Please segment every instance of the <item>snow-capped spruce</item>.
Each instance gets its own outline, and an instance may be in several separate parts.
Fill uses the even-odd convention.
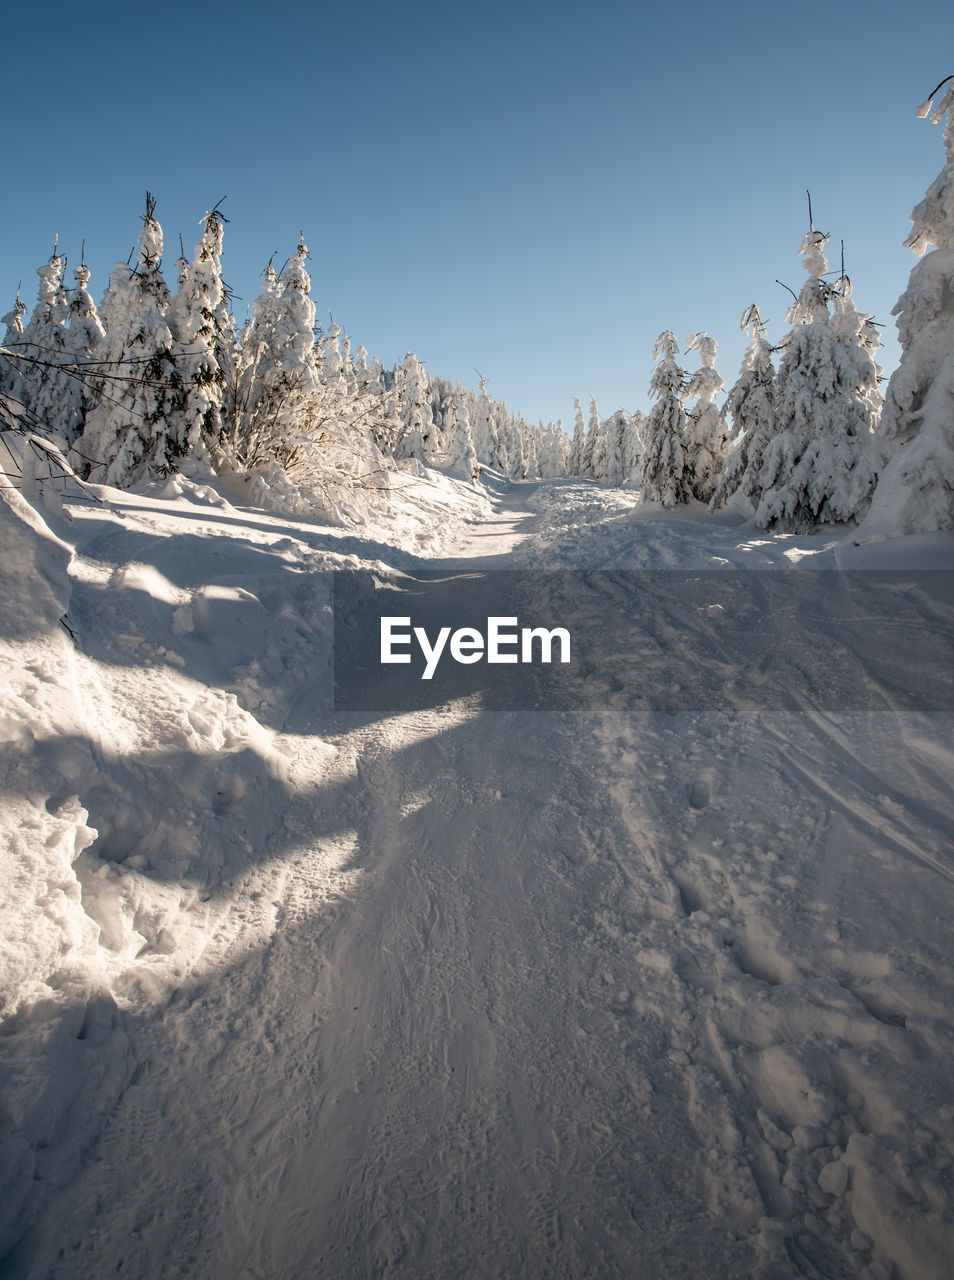
[[[181,347],[181,369],[183,380],[183,434],[195,444],[201,437],[215,452],[223,435],[222,407],[226,392],[227,374],[233,359],[234,331],[228,312],[221,263],[224,215],[216,208],[204,214],[200,224],[204,227],[191,263],[180,260],[179,286],[170,306],[170,324]]]
[[[643,450],[643,436],[647,423],[646,415],[640,410],[636,410],[632,415],[628,415],[623,433],[621,445],[621,465],[622,475],[620,483],[626,485],[638,485],[641,469],[641,462]]]
[[[68,312],[68,295],[62,286],[66,262],[54,246],[53,255],[36,272],[40,278],[36,305],[13,349],[19,354],[18,376],[11,390],[15,399],[22,403],[35,425],[50,434],[65,439],[77,430],[81,392],[74,370],[63,367],[71,365],[66,327]]]
[[[668,330],[661,333],[654,346],[653,353],[656,363],[650,382],[650,394],[656,398],[647,423],[647,435],[640,480],[640,497],[643,502],[654,501],[669,509],[690,501],[692,495],[689,483],[683,437],[685,414],[682,401],[686,375],[675,359],[679,349],[675,336]]]
[[[601,424],[601,443],[599,473],[598,478],[606,484],[614,487],[622,484],[624,479],[623,456],[626,433],[629,421],[629,416],[624,409],[620,408]]]
[[[755,519],[760,528],[775,526],[801,532],[820,524],[858,519],[867,507],[873,483],[869,452],[874,422],[870,393],[877,385],[877,368],[869,352],[858,340],[861,325],[856,326],[845,309],[832,325],[828,305],[834,291],[823,279],[827,266],[823,249],[828,237],[812,228],[802,239],[801,252],[809,278],[787,316],[795,326],[785,341],[776,384],[776,432],[767,445],[759,479],[760,491]]]
[[[743,359],[739,377],[727,394],[725,408],[730,419],[733,442],[728,450],[710,505],[713,510],[721,506],[738,491],[756,505],[761,494],[761,473],[765,450],[775,431],[775,370],[772,358],[772,348],[765,335],[765,329],[756,304],[751,304],[743,314],[739,328],[749,333],[751,341]]]
[[[452,392],[444,425],[445,445],[449,469],[466,481],[473,481],[478,474],[479,464],[471,432],[470,417],[466,394],[461,387]]]
[[[425,436],[431,433],[431,427],[428,397],[428,378],[423,366],[414,353],[408,353],[396,374],[395,385],[397,396],[397,410],[400,424],[396,448],[398,458],[423,460],[425,456]]]
[[[586,434],[581,455],[580,474],[592,478],[598,478],[598,469],[601,451],[600,432],[601,427],[598,406],[595,399],[591,399],[587,424]]]
[[[944,136],[945,160],[942,170],[912,214],[913,228],[905,244],[922,258],[911,271],[907,287],[894,308],[902,353],[901,360],[889,382],[875,444],[875,464],[880,476],[863,529],[867,534],[899,535],[912,532],[954,529],[954,77],[948,77],[917,113],[937,123],[946,117]]]
[[[689,348],[697,350],[702,363],[701,368],[691,375],[686,388],[686,397],[695,397],[696,402],[688,412],[684,436],[689,482],[694,498],[707,503],[712,497],[724,460],[729,433],[724,410],[713,404],[713,398],[723,388],[724,380],[714,367],[718,343],[703,330],[690,339]]]
[[[75,284],[70,296],[67,340],[70,356],[80,376],[77,380],[81,390],[81,405],[80,418],[76,425],[76,432],[80,430],[84,421],[94,402],[89,382],[92,370],[104,347],[106,332],[93,299],[88,290],[90,271],[82,259],[80,265],[73,270]]]
[[[108,332],[97,381],[98,401],[70,455],[74,466],[86,478],[126,488],[142,478],[167,476],[192,449],[197,438],[197,428],[188,426],[183,416],[184,394],[177,346],[166,318],[170,297],[161,269],[162,230],[155,218],[155,201],[148,192],[135,269],[119,262],[111,274],[110,285],[101,309]]]
[[[586,426],[580,399],[574,399],[575,419],[568,468],[570,475],[582,475],[584,452],[586,444]]]

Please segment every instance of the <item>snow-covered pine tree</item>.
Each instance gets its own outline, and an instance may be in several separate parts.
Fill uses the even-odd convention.
[[[511,463],[510,476],[515,479],[522,479],[530,475],[532,467],[532,449],[529,443],[532,429],[528,423],[514,411],[508,411],[508,421]]]
[[[601,423],[597,401],[591,397],[586,435],[581,455],[581,474],[590,478],[597,479],[601,478],[603,443],[601,436]]]
[[[624,479],[623,460],[624,443],[629,422],[629,416],[624,409],[619,408],[601,425],[601,438],[602,442],[600,472],[599,478],[607,485],[615,487],[622,485]]]
[[[690,339],[688,348],[697,350],[701,361],[701,368],[690,377],[686,389],[686,397],[696,397],[696,402],[688,412],[684,436],[688,478],[693,497],[708,503],[713,494],[724,462],[729,433],[724,410],[714,405],[713,400],[725,383],[715,367],[718,343],[703,330]]]
[[[261,429],[264,433],[264,415],[255,413],[259,397],[258,368],[267,359],[268,337],[274,325],[280,288],[271,258],[263,271],[261,290],[252,305],[251,317],[247,319],[241,333],[236,336],[232,359],[227,369],[222,409],[222,433],[218,447],[212,449],[214,463],[227,469],[240,470],[253,465],[258,450],[255,438]]]
[[[549,422],[544,430],[538,446],[538,474],[544,478],[555,477],[570,474],[569,463],[570,442],[564,430],[561,419],[557,424]]]
[[[569,474],[578,476],[583,474],[583,460],[586,441],[586,426],[580,399],[574,399],[574,406],[575,410],[574,429],[568,464],[568,470]]]
[[[343,362],[340,346],[341,330],[329,312],[329,325],[325,330],[319,342],[319,351],[318,364],[320,376],[323,382],[336,387],[342,377],[343,369]]]
[[[517,474],[515,463],[513,427],[512,419],[502,401],[494,404],[494,432],[490,455],[490,465],[506,476],[513,477]]]
[[[492,465],[492,458],[496,437],[496,408],[489,395],[485,378],[479,376],[478,395],[475,414],[472,419],[472,434],[478,458],[488,466]]]
[[[407,353],[402,365],[395,371],[396,408],[399,421],[399,430],[395,448],[398,458],[423,461],[425,457],[425,434],[431,431],[431,418],[428,396],[428,375],[414,353]]]
[[[72,444],[82,432],[86,417],[95,403],[92,393],[92,370],[105,344],[105,330],[92,297],[87,288],[91,276],[83,255],[80,264],[73,272],[75,284],[70,296],[67,341],[70,360],[76,375],[71,381],[67,397],[68,406],[64,413],[63,433],[68,444]]]
[[[739,376],[727,394],[725,407],[731,421],[733,442],[728,450],[710,505],[711,510],[719,508],[738,491],[755,506],[761,496],[761,472],[765,450],[775,431],[775,370],[772,358],[772,348],[765,335],[765,328],[756,305],[752,303],[743,313],[739,328],[748,332],[751,340],[744,356]]]
[[[643,451],[643,438],[647,425],[646,415],[642,411],[638,410],[627,417],[621,444],[621,485],[638,486],[641,470],[641,462]]]
[[[355,372],[351,348],[351,341],[348,333],[342,330],[340,342],[341,364],[341,381],[343,389],[347,395],[357,394],[358,384]]]
[[[221,463],[231,470],[249,472],[276,463],[288,472],[299,462],[312,470],[315,441],[312,435],[317,409],[318,374],[316,364],[314,334],[315,307],[310,295],[310,278],[306,268],[308,248],[300,236],[298,248],[277,278],[269,262],[263,277],[263,289],[253,306],[252,320],[241,340],[236,396],[229,398],[230,420],[226,422]]]
[[[943,139],[945,158],[941,171],[912,213],[912,230],[905,243],[921,259],[913,268],[905,290],[894,309],[902,351],[901,362],[889,381],[876,440],[875,457],[879,475],[870,508],[861,530],[866,534],[892,536],[914,532],[954,529],[954,77],[946,78],[919,109],[918,115],[939,123],[946,117]]]
[[[552,432],[550,445],[548,451],[548,465],[553,469],[543,473],[547,475],[565,475],[569,473],[568,463],[570,446],[570,439],[565,430],[562,419],[558,419],[556,424],[551,424]]]
[[[177,346],[166,318],[170,297],[161,269],[162,231],[155,217],[155,199],[147,192],[137,263],[131,271],[124,263],[116,264],[102,309],[106,320],[107,340],[103,354],[106,365],[96,383],[99,389],[97,403],[87,418],[83,433],[69,455],[78,472],[87,478],[125,488],[143,478],[167,476],[193,448],[198,437],[198,428],[187,424],[183,416],[184,394]]]
[[[684,392],[686,374],[676,361],[679,346],[673,333],[667,330],[661,333],[654,346],[653,353],[656,363],[650,382],[650,394],[657,399],[648,417],[646,446],[643,457],[640,484],[640,498],[642,502],[654,501],[669,509],[689,502],[692,496],[687,473],[683,436],[685,416],[682,400]]]
[[[16,349],[22,341],[23,329],[23,317],[26,313],[27,309],[20,296],[18,287],[14,305],[0,320],[6,327],[3,345],[3,351],[11,354],[0,354],[0,394],[12,397],[14,389],[19,378],[21,362],[15,356]]]
[[[359,345],[354,355],[353,370],[356,386],[359,392],[370,391],[382,391],[384,387],[377,382],[368,364],[368,353],[364,345]]]
[[[448,470],[468,482],[473,482],[479,471],[479,464],[472,436],[467,394],[461,387],[452,392],[444,420],[444,431]]]
[[[71,365],[67,338],[68,296],[63,287],[63,276],[66,263],[55,245],[50,259],[36,270],[40,278],[36,307],[13,348],[21,358],[17,362],[19,375],[12,389],[12,396],[21,403],[39,428],[65,442],[67,433],[76,434],[76,408],[81,392],[74,370],[62,367]]]
[[[170,326],[181,347],[180,363],[183,380],[182,435],[194,443],[202,439],[215,456],[224,436],[223,404],[235,354],[234,328],[227,309],[226,294],[222,279],[221,259],[224,217],[217,207],[205,213],[200,223],[204,229],[195,249],[191,264],[180,258],[179,287],[169,309]]]
[[[824,250],[828,237],[811,228],[802,240],[801,252],[809,278],[787,316],[795,326],[786,340],[776,384],[776,432],[766,448],[760,480],[761,490],[755,518],[760,527],[776,526],[804,532],[818,524],[856,520],[867,507],[874,479],[869,456],[874,421],[870,402],[871,388],[877,386],[877,369],[865,346],[844,318],[833,326],[827,306],[833,291],[823,278],[827,268]]]

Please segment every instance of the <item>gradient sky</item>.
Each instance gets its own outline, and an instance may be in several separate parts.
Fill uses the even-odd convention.
[[[889,374],[899,359],[891,311],[916,259],[902,247],[912,209],[943,164],[941,127],[915,117],[917,105],[954,66],[954,9],[949,0],[890,3],[709,4],[503,3],[458,6],[426,0],[332,6],[292,3],[40,4],[15,1],[3,18],[1,62],[5,107],[6,193],[0,209],[0,314],[10,305],[19,280],[32,309],[38,265],[49,257],[55,232],[74,267],[84,236],[95,298],[136,240],[146,187],[155,194],[166,239],[165,274],[174,282],[179,232],[191,257],[202,212],[227,195],[224,268],[242,320],[270,255],[281,265],[305,233],[319,323],[329,315],[388,366],[413,349],[431,373],[475,386],[479,368],[493,395],[527,418],[573,422],[573,397],[597,397],[601,413],[646,407],[652,345],[660,329],[673,328],[683,348],[692,332],[704,328],[720,341],[719,370],[731,384],[746,344],[737,327],[745,305],[757,301],[775,342],[785,334],[786,283],[797,291],[804,276],[796,250],[807,226],[806,189],[811,189],[816,227],[831,234],[832,266],[842,237],[858,306],[886,324],[883,362]]]

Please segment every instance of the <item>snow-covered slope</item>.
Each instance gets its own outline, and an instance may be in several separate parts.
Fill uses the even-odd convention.
[[[213,488],[189,484],[68,501],[69,522],[4,493],[2,743],[3,794],[0,1275],[24,1278],[449,1277],[944,1277],[954,1254],[954,983],[950,970],[954,900],[954,754],[951,713],[760,714],[482,713],[455,703],[395,716],[332,712],[330,570],[439,564],[475,568],[756,568],[948,566],[954,539],[944,534],[856,547],[846,538],[767,535],[728,511],[716,517],[636,508],[632,495],[568,480],[511,486],[489,475],[484,493],[436,476],[406,480],[391,510],[359,534],[237,508]]]

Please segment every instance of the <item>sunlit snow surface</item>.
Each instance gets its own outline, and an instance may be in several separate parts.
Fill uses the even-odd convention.
[[[342,568],[657,569],[951,568],[954,537],[936,534],[854,546],[851,535],[769,536],[732,514],[660,513],[622,492],[570,481],[508,485],[488,475],[482,495],[444,478],[406,479],[393,509],[359,532],[281,520],[195,484],[67,502],[71,523],[6,494],[3,524],[0,744],[3,786],[0,1275],[17,1277],[253,1280],[487,1277],[947,1277],[954,1252],[954,981],[951,970],[954,905],[954,717],[948,713],[781,713],[478,712],[462,701],[395,715],[331,711],[331,571]]]

